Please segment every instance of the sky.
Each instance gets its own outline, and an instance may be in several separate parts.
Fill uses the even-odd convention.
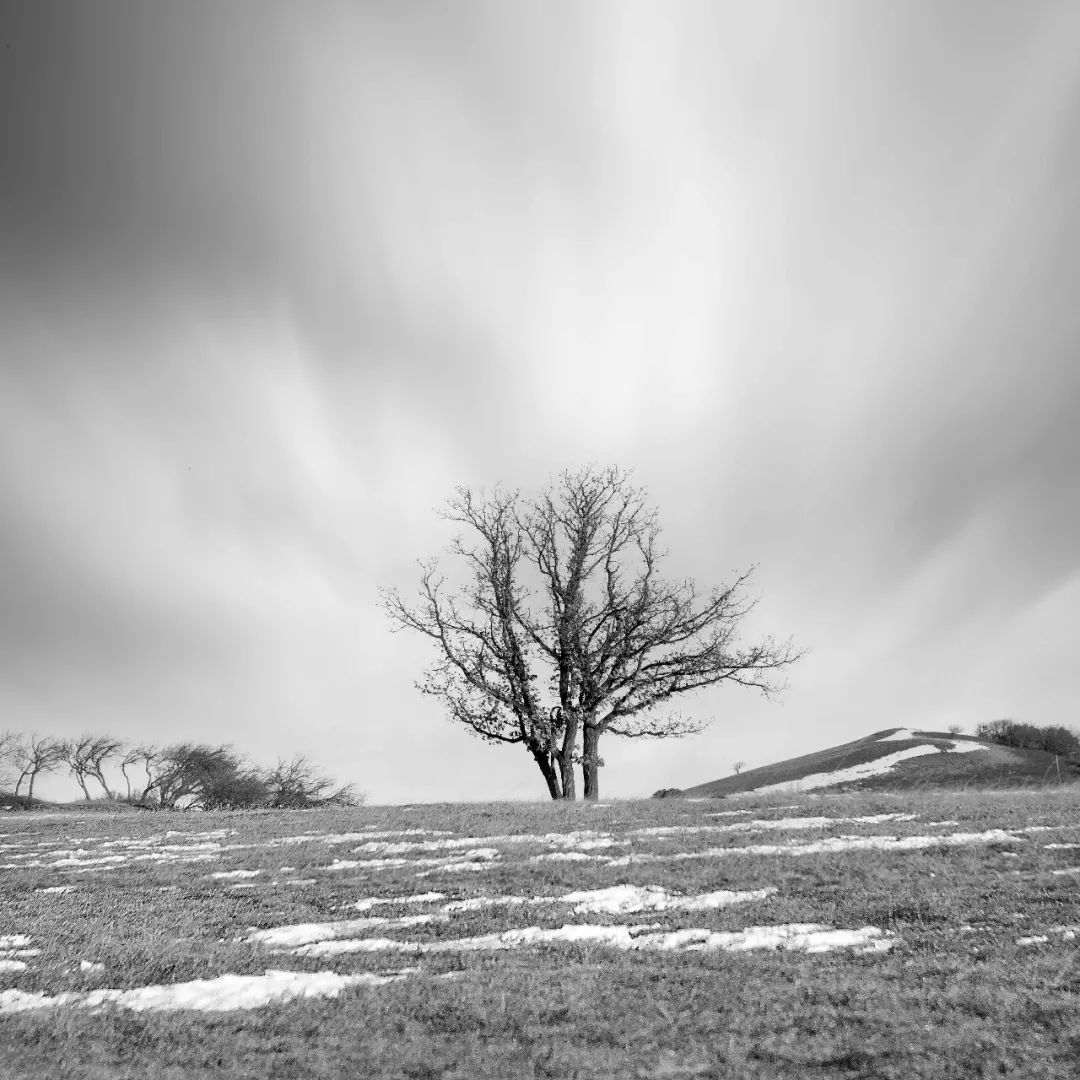
[[[1078,724],[1080,602],[1080,6],[1068,0],[639,2],[635,0],[339,3],[0,0],[0,729],[67,735],[106,731],[130,740],[230,742],[264,765],[302,751],[378,803],[544,798],[542,777],[521,747],[490,747],[448,721],[413,685],[433,657],[425,641],[393,633],[378,606],[378,587],[415,588],[418,560],[444,550],[452,532],[436,513],[457,486],[540,488],[553,474],[591,462],[629,467],[660,512],[669,575],[714,585],[752,564],[759,603],[746,630],[792,637],[806,652],[778,701],[728,686],[695,694],[681,710],[712,725],[687,741],[604,741],[601,795],[631,797],[702,782],[898,725],[936,729],[1008,716],[1035,724]]]

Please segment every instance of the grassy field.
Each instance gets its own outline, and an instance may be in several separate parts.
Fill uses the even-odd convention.
[[[772,785],[806,787],[806,778],[881,762],[887,766],[876,775],[861,776],[844,784],[844,789],[864,791],[945,788],[1004,790],[1025,787],[1039,788],[1080,782],[1080,763],[1044,751],[1004,746],[970,736],[902,729],[886,729],[853,741],[688,788],[680,794],[691,797],[722,797],[764,789]],[[888,766],[887,758],[919,748],[935,751]]]
[[[1017,792],[883,793],[732,800],[398,807],[315,813],[179,814],[6,814],[0,822],[0,1074],[4,1077],[559,1077],[1077,1077],[1080,1052],[1080,788]]]

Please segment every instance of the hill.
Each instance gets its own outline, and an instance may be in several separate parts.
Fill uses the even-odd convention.
[[[710,797],[792,790],[894,790],[921,787],[1011,787],[1080,782],[1080,765],[1041,751],[1008,747],[969,736],[898,728],[884,730],[851,742],[709,782],[681,791],[685,797]]]

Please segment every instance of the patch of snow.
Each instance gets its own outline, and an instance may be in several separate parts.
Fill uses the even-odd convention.
[[[577,851],[557,851],[533,856],[530,862],[557,861],[575,862],[596,861],[604,861],[604,856],[593,855]]]
[[[612,858],[607,861],[608,866],[621,867],[640,862],[702,858],[717,858],[735,855],[811,855],[863,850],[914,851],[940,846],[962,846],[979,843],[1022,843],[1020,838],[1005,830],[993,829],[980,833],[957,833],[934,836],[918,835],[901,837],[891,836],[849,836],[829,837],[814,841],[783,844],[755,844],[738,847],[718,848],[663,854],[643,853]]]
[[[1026,946],[1049,943],[1049,937],[1045,935],[1034,935],[1032,936],[1017,938],[1015,944],[1018,946]]]
[[[359,919],[290,925],[252,931],[244,940],[249,943],[275,947],[290,947],[309,944],[315,942],[351,936],[377,926],[383,929],[404,928],[431,923],[438,918],[433,914],[421,914],[393,919],[375,916]]]
[[[826,773],[811,774],[796,780],[762,786],[742,794],[752,794],[756,795],[776,791],[807,791],[836,785],[887,773],[902,761],[930,754],[939,754],[943,752],[933,745],[925,744],[907,748],[871,761]]]
[[[816,829],[843,824],[879,824],[888,822],[916,820],[917,814],[891,813],[854,817],[835,817],[811,816],[774,819],[758,819],[719,825],[681,826],[662,826],[642,828],[633,831],[632,835],[640,836],[665,837],[682,833],[770,831],[787,831],[805,829]]]
[[[437,892],[428,892],[423,894],[384,898],[366,898],[355,902],[352,906],[356,909],[362,911],[370,910],[374,906],[383,905],[406,904],[417,904],[432,903],[446,899],[445,894]]]
[[[1063,876],[1075,874],[1080,874],[1080,866],[1074,867],[1060,869],[1056,869],[1050,872],[1055,876]]]
[[[24,961],[13,959],[0,958],[0,972],[20,972],[26,970],[27,965]]]
[[[575,913],[602,913],[625,914],[649,910],[703,910],[765,899],[779,891],[774,887],[742,892],[724,890],[693,896],[685,896],[670,893],[661,886],[636,886],[623,884],[595,890],[574,892],[559,898],[561,902],[575,904]]]
[[[30,944],[32,940],[30,936],[23,934],[8,934],[6,935],[0,935],[0,950],[7,950],[26,947]]]
[[[39,887],[35,889],[35,892],[46,894],[59,894],[76,890],[76,885],[66,884],[68,885],[62,885],[46,887]]]
[[[1042,846],[1046,849],[1053,850],[1080,849],[1080,843],[1049,843]]]
[[[907,728],[900,728],[891,734],[880,738],[874,741],[880,742],[897,741],[904,741],[912,739],[914,736],[912,730]]]
[[[968,753],[987,749],[984,745],[978,742],[967,740],[957,740],[952,741],[948,752],[953,753]]]
[[[741,931],[723,932],[695,929],[656,932],[653,926],[601,925],[568,925],[555,929],[528,927],[469,938],[428,942],[407,942],[388,939],[372,939],[319,942],[294,950],[300,956],[322,956],[340,953],[394,951],[423,953],[495,951],[525,946],[561,943],[595,943],[628,950],[665,951],[747,951],[757,949],[785,949],[815,953],[841,949],[852,949],[862,952],[884,952],[893,946],[893,934],[873,926],[855,930],[839,930],[816,924],[791,924],[747,928]]]
[[[231,879],[256,877],[263,872],[259,869],[237,869],[233,870],[214,872],[208,876],[215,879]]]
[[[105,967],[104,963],[92,962],[84,959],[80,961],[80,971],[86,973],[95,973],[104,971]]]
[[[519,896],[504,895],[506,896],[488,897],[482,896],[449,902],[442,907],[441,911],[446,914],[456,914],[462,912],[476,911],[495,906],[516,906],[520,905],[552,902],[553,898],[543,897],[528,898]]]
[[[251,1009],[296,998],[336,997],[342,989],[351,986],[379,986],[402,979],[413,973],[415,968],[381,975],[366,973],[342,975],[330,971],[302,972],[268,970],[262,975],[225,975],[215,978],[168,985],[152,985],[125,990],[103,989],[87,992],[67,992],[52,996],[15,990],[0,991],[0,1013],[11,1013],[51,1007],[71,1006],[91,1009],[112,1005],[136,1011],[160,1011],[189,1010],[219,1012]]]

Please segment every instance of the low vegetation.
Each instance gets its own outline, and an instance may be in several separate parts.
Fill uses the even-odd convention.
[[[146,743],[131,745],[110,736],[86,734],[66,740],[45,735],[4,732],[0,734],[0,804],[8,808],[29,808],[35,805],[34,786],[38,776],[66,768],[89,803],[96,797],[149,809],[309,809],[321,806],[358,806],[364,799],[351,784],[337,785],[304,755],[279,760],[273,768],[259,768],[230,746],[184,743],[161,747]],[[118,772],[125,788],[121,792],[110,772]]]
[[[1008,719],[1002,719],[979,725],[976,731],[976,737],[1004,746],[1034,750],[1080,761],[1080,739],[1075,732],[1063,726],[1049,726],[1041,727]]]
[[[292,1077],[679,1077],[800,1080],[851,1075],[909,1080],[1001,1076],[1072,1080],[1080,1047],[1080,788],[1064,786],[1036,791],[866,792],[840,796],[371,808],[190,814],[6,814],[0,821],[0,1074],[12,1080],[71,1077]]]

